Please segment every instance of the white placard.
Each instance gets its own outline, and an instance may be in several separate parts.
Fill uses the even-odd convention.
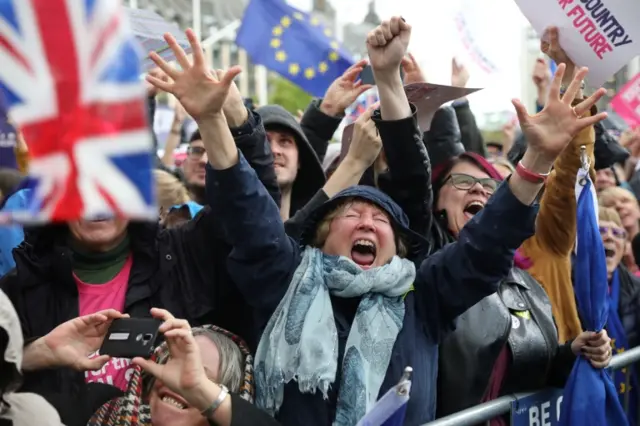
[[[543,34],[544,29],[550,26],[557,26],[559,30],[560,44],[576,65],[589,67],[590,71],[588,78],[590,86],[599,87],[633,58],[640,53],[640,2],[627,0],[515,0],[519,7],[539,35]]]

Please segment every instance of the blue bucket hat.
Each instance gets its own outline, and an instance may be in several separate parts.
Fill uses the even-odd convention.
[[[357,185],[348,188],[340,192],[315,209],[309,216],[305,222],[301,238],[302,245],[310,245],[313,241],[318,226],[324,217],[342,204],[345,200],[353,198],[362,200],[373,204],[382,209],[389,217],[395,232],[396,238],[401,238],[407,247],[408,251],[407,257],[412,260],[419,260],[422,255],[428,252],[430,245],[427,239],[409,228],[409,221],[407,216],[398,204],[386,194],[372,186]]]

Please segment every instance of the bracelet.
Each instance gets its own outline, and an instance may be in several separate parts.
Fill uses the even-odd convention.
[[[229,392],[227,387],[223,385],[218,385],[221,389],[220,393],[214,402],[207,408],[200,413],[206,418],[209,419],[225,400]]]
[[[525,168],[521,161],[516,165],[516,173],[524,180],[531,183],[538,184],[545,183],[546,180],[550,173],[542,174],[533,172]]]

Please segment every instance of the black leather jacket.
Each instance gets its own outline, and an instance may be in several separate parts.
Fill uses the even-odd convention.
[[[438,386],[438,418],[480,403],[487,390],[496,359],[506,343],[510,350],[510,362],[500,391],[500,395],[542,388],[546,386],[563,386],[571,370],[575,357],[571,351],[570,343],[560,346],[549,300],[544,290],[536,280],[523,270],[513,268],[508,278],[502,282],[497,293],[487,297],[458,317],[457,328],[440,346]]]

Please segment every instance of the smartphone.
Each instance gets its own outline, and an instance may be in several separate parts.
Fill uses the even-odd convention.
[[[363,85],[364,84],[368,84],[375,85],[375,81],[373,71],[370,65],[366,65],[360,74],[359,78],[361,79]],[[402,67],[400,67],[399,71],[402,81],[404,81],[404,73]]]
[[[109,329],[100,349],[100,355],[109,355],[113,357],[126,358],[142,357],[146,359],[150,358],[154,350],[161,342],[161,337],[159,334],[159,328],[163,322],[161,320],[150,318],[124,318],[114,320]]]

